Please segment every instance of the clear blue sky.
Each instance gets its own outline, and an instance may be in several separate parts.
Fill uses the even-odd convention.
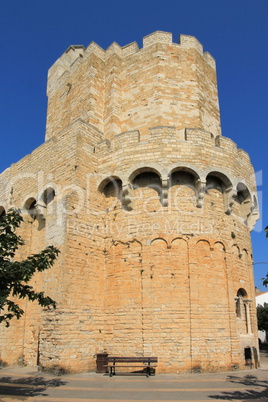
[[[46,112],[46,86],[47,70],[70,45],[79,44],[86,46],[93,40],[105,49],[114,41],[123,46],[135,40],[142,47],[142,37],[157,30],[172,32],[174,43],[178,40],[179,34],[194,35],[203,45],[205,50],[209,51],[216,59],[223,136],[232,138],[243,149],[249,153],[257,175],[259,184],[261,219],[252,233],[254,258],[255,262],[268,262],[268,242],[262,229],[268,224],[267,201],[267,170],[268,67],[268,0],[80,0],[0,0],[0,109],[1,113],[0,124],[1,146],[0,172],[29,153],[44,141]],[[268,271],[268,265],[256,264],[255,269],[255,282],[263,291],[268,289],[261,286],[261,279]]]

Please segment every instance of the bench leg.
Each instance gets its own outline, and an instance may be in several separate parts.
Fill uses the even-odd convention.
[[[110,367],[110,377],[114,376],[113,375],[113,370],[112,369],[114,368]]]
[[[146,371],[146,377],[149,377],[150,375],[150,366],[147,366]]]

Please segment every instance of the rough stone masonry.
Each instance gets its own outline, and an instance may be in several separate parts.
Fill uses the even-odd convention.
[[[24,220],[20,235],[27,241],[17,257],[22,258],[52,244],[60,248],[61,254],[53,268],[33,278],[35,289],[43,290],[57,301],[57,309],[50,312],[24,300],[20,302],[26,313],[19,321],[13,319],[10,328],[0,327],[0,358],[2,364],[38,365],[46,369],[58,369],[71,372],[92,371],[96,369],[96,354],[106,352],[111,355],[132,356],[158,356],[158,372],[173,373],[192,371],[213,371],[243,368],[248,364],[257,366],[259,360],[250,233],[258,216],[257,200],[254,171],[247,153],[237,147],[232,140],[221,135],[215,62],[194,36],[181,35],[178,43],[173,43],[171,33],[157,31],[145,37],[141,50],[135,42],[123,47],[114,42],[106,51],[93,42],[87,48],[71,45],[49,70],[47,89],[48,103],[46,136],[44,144],[3,172],[0,177],[0,214],[12,206],[23,209]]]

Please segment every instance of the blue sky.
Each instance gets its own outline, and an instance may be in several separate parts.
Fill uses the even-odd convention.
[[[46,82],[48,69],[69,46],[80,44],[86,46],[93,40],[105,49],[114,41],[123,46],[135,40],[142,47],[142,37],[157,30],[172,32],[176,43],[180,34],[193,35],[203,44],[205,50],[209,51],[216,60],[222,129],[222,134],[236,142],[238,146],[249,153],[257,175],[260,204],[261,218],[252,234],[254,262],[268,262],[268,242],[262,229],[268,225],[267,200],[267,154],[268,138],[267,134],[268,98],[268,0],[262,0],[57,0],[0,0],[0,109],[1,113],[0,124],[1,146],[0,172],[29,153],[44,141],[47,102],[46,95]],[[257,286],[263,290],[268,290],[261,285],[261,279],[268,271],[268,264],[255,264],[255,281]]]

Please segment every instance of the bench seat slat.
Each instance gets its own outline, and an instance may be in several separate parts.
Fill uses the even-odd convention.
[[[106,359],[110,362],[114,362],[112,361],[119,362],[152,362],[156,362],[159,360],[156,358],[141,358],[133,357],[135,358],[123,357],[109,357]]]

